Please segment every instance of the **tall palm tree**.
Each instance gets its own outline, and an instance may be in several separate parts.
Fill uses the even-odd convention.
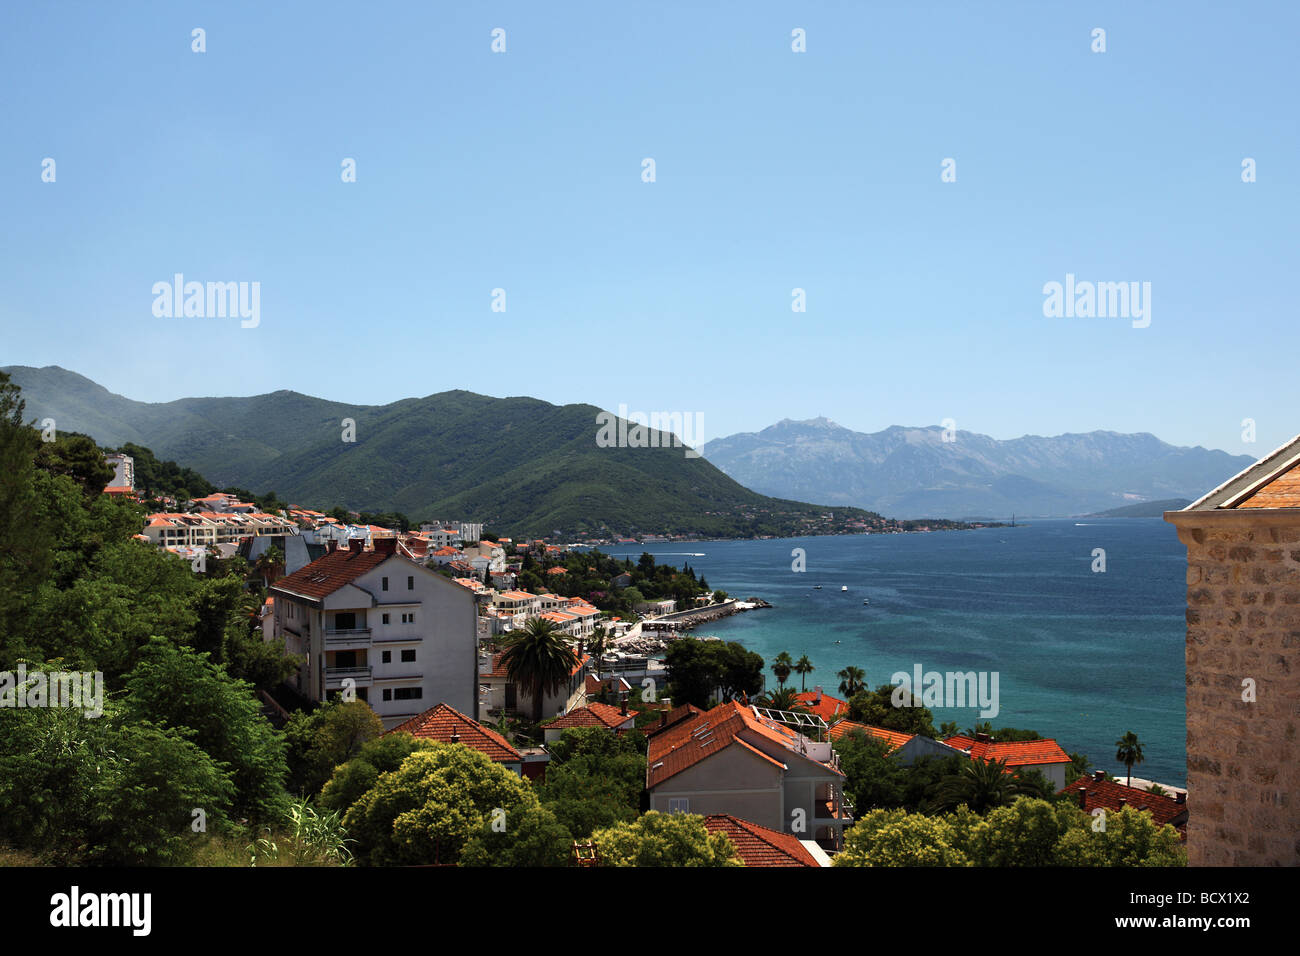
[[[1128,772],[1128,785],[1131,786],[1133,764],[1144,762],[1143,747],[1135,733],[1129,730],[1120,740],[1116,741],[1117,751],[1115,759],[1125,764]]]
[[[788,652],[782,651],[774,660],[771,668],[774,674],[777,678],[780,686],[784,689],[785,683],[794,667],[794,663]]]
[[[522,630],[508,640],[502,659],[508,678],[533,697],[533,722],[540,723],[542,719],[543,698],[548,693],[553,693],[566,685],[578,661],[577,655],[569,645],[563,633],[550,621],[536,617],[530,619]]]
[[[839,692],[849,699],[866,688],[866,675],[864,669],[854,666],[848,666],[836,674],[841,680],[839,687]]]
[[[801,676],[801,692],[806,691],[806,676],[815,670],[814,665],[805,653],[801,657],[794,665],[794,671]]]

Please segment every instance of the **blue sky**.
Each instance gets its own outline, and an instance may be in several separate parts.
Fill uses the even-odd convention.
[[[289,389],[368,405],[455,388],[636,410],[699,412],[706,438],[822,414],[857,430],[942,421],[999,438],[1102,429],[1151,432],[1168,441],[1260,455],[1300,431],[1295,374],[1299,135],[1295,109],[1300,4],[894,3],[57,4],[6,4],[0,14],[1,364],[62,365],[140,401]],[[152,286],[179,271],[189,280],[261,282],[260,325],[242,330],[236,318],[154,318]],[[1044,283],[1078,280],[1151,282],[1151,326],[1137,330],[1124,318],[1044,318]],[[340,182],[344,157],[357,160],[357,183]],[[1256,159],[1258,182],[1241,182],[1242,158]],[[807,313],[791,312],[793,288],[806,289]],[[1243,418],[1257,421],[1257,443],[1241,442]],[[192,28],[206,30],[206,53],[191,52]],[[806,30],[807,53],[791,52],[793,28]],[[940,182],[942,160],[956,160],[957,182]],[[492,289],[506,289],[506,312],[490,311]],[[1106,53],[1091,52],[1093,28],[1106,29]],[[43,158],[56,159],[56,182],[41,182]],[[506,53],[490,50],[495,27],[506,29]],[[644,157],[656,160],[656,182],[641,182]]]

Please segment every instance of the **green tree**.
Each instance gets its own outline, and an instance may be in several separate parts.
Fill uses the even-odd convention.
[[[794,671],[800,675],[801,679],[801,692],[806,691],[806,679],[807,675],[812,673],[815,669],[814,665],[807,655],[803,654],[800,658],[794,665]]]
[[[568,831],[547,808],[529,806],[507,818],[503,828],[494,829],[490,822],[467,840],[459,862],[462,866],[479,867],[549,867],[568,865],[573,841]]]
[[[342,815],[369,790],[373,788],[381,775],[397,770],[406,758],[416,751],[431,748],[432,742],[415,738],[408,732],[386,734],[362,744],[356,757],[334,768],[333,774],[321,791],[317,802],[326,811],[337,811]]]
[[[671,642],[665,655],[665,661],[674,700],[680,703],[690,703],[700,707],[707,707],[715,694],[720,694],[723,700],[729,700],[741,694],[756,695],[762,689],[764,661],[761,656],[734,642],[682,640]]]
[[[783,688],[794,667],[794,662],[789,653],[783,650],[774,660],[771,668],[778,681],[779,686]]]
[[[970,858],[959,848],[960,836],[951,819],[898,810],[873,810],[860,817],[846,835],[844,849],[833,859],[833,865],[840,867],[867,866],[971,866]]]
[[[1131,786],[1133,765],[1144,761],[1143,746],[1134,732],[1129,731],[1120,739],[1116,743],[1117,750],[1116,755],[1116,760],[1121,762],[1126,766],[1128,777],[1128,785]]]
[[[709,867],[742,865],[729,839],[723,833],[709,834],[702,817],[688,814],[666,814],[652,810],[633,822],[617,824],[597,831],[592,835],[602,866],[645,867]]]
[[[807,713],[808,709],[798,700],[798,693],[791,687],[783,687],[777,690],[767,692],[755,699],[755,703],[762,707],[777,710],[800,713]]]
[[[86,496],[96,496],[102,493],[115,473],[114,468],[107,464],[103,453],[93,439],[83,434],[68,432],[59,432],[53,441],[42,441],[37,448],[36,463],[38,467],[53,475],[64,475],[74,480]]]
[[[1037,793],[1037,789],[1021,780],[1017,775],[1006,773],[1006,761],[974,759],[966,763],[957,774],[943,778],[932,800],[933,809],[952,809],[964,804],[980,815],[991,809],[1011,803],[1019,796],[1026,793],[1033,795]]]
[[[372,865],[408,865],[457,863],[468,841],[495,821],[509,829],[511,818],[526,819],[525,811],[539,807],[536,795],[519,776],[477,751],[463,745],[435,743],[408,756],[397,770],[386,774],[347,811],[343,824],[358,843],[356,852],[358,861]]]
[[[248,683],[230,678],[223,667],[210,663],[208,656],[186,648],[176,648],[157,638],[143,650],[140,663],[125,677],[126,695],[122,703],[123,715],[132,723],[148,722],[182,732],[214,760],[228,768],[236,790],[233,811],[256,821],[281,821],[289,806],[283,783],[287,774],[283,740],[265,719]]]
[[[533,722],[540,723],[543,716],[543,703],[545,695],[555,693],[568,684],[578,659],[563,633],[551,622],[538,616],[528,620],[526,626],[507,641],[501,662],[506,668],[507,678],[533,698]]]
[[[287,751],[286,758],[289,771],[288,786],[291,791],[308,795],[317,795],[330,779],[336,767],[346,763],[359,755],[364,744],[383,735],[383,723],[366,702],[359,700],[348,702],[332,700],[311,711],[300,711],[293,714],[284,728]]]
[[[179,731],[126,722],[111,700],[100,717],[89,717],[78,709],[45,707],[5,710],[0,722],[0,843],[31,849],[44,862],[65,864],[152,865],[183,862],[189,857],[194,809],[202,809],[209,830],[224,827],[234,789],[223,769]],[[52,662],[43,669],[58,669],[60,662]]]
[[[848,666],[836,673],[841,680],[839,687],[840,693],[851,698],[865,689],[866,675],[864,670],[855,666]]]
[[[849,700],[849,719],[860,722],[906,733],[932,737],[936,736],[932,712],[920,704],[920,699],[893,685],[887,684],[879,686],[874,692],[864,689]]]

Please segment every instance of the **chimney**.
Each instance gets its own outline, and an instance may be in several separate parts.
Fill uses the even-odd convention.
[[[374,549],[376,553],[391,554],[396,553],[397,545],[397,539],[393,537],[391,538],[378,538],[374,539]]]
[[[1087,788],[1080,788],[1078,792],[1080,809],[1085,810],[1087,809]]]
[[[338,542],[334,537],[327,540],[327,554],[333,554],[337,549]]]
[[[813,699],[814,706],[820,704],[823,696],[823,688],[818,684],[814,689],[814,701]]]
[[[1186,803],[1186,792],[1177,792],[1174,797],[1176,804],[1182,805]]]
[[[668,710],[661,710],[661,717],[660,726],[661,728],[667,725]]]
[[[626,692],[621,695],[621,716],[628,716],[628,696]]]
[[[461,738],[458,731],[453,731],[450,737],[450,742],[454,744],[459,743]]]
[[[991,742],[991,737],[989,734],[980,732],[982,733],[976,733],[975,738],[977,742]]]
[[[358,554],[362,552],[364,547],[364,540],[360,538],[352,538],[348,540],[349,550],[353,553]]]
[[[1127,797],[1121,796],[1118,801],[1118,806],[1120,810],[1123,810],[1127,804]]]
[[[1095,770],[1093,775],[1093,779],[1097,781],[1104,781],[1105,777],[1105,772],[1102,770]]]

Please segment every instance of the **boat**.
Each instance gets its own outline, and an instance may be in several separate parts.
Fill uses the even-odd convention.
[[[818,590],[822,589],[822,585],[817,585],[812,587],[814,589]]]
[[[868,599],[864,599],[863,602],[864,605],[869,605],[869,603],[870,603]]]
[[[841,588],[841,592],[847,592],[848,590],[847,586],[842,586]]]

